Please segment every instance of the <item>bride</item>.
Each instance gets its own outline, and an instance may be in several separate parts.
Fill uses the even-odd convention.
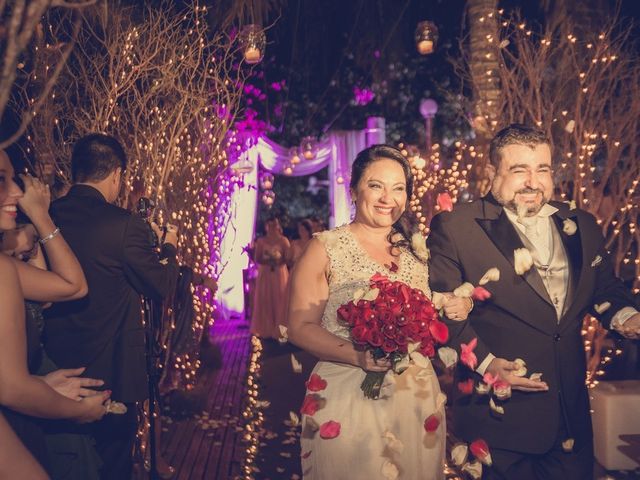
[[[307,386],[308,390],[303,409],[301,444],[303,474],[305,479],[358,479],[391,478],[431,480],[443,478],[446,430],[444,411],[444,398],[430,362],[425,369],[413,364],[399,376],[389,372],[384,383],[395,380],[393,390],[384,386],[379,399],[366,398],[359,387],[367,372],[386,372],[392,367],[387,359],[374,360],[370,352],[356,349],[350,340],[349,328],[337,319],[337,308],[353,299],[355,291],[367,287],[372,276],[379,272],[393,281],[401,281],[431,297],[426,260],[412,247],[413,224],[407,206],[414,186],[410,166],[398,149],[383,145],[377,145],[361,151],[353,162],[350,187],[356,210],[355,219],[351,224],[318,234],[310,242],[292,274],[288,334],[291,341],[320,359]],[[470,300],[446,296],[445,312],[450,318],[465,319],[470,307]],[[435,414],[441,420],[437,428],[425,429],[424,420]]]

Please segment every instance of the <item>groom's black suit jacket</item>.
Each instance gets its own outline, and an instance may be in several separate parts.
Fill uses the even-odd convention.
[[[145,399],[147,395],[147,376],[145,360],[145,339],[141,310],[141,294],[159,300],[173,291],[178,275],[178,266],[175,258],[176,250],[172,245],[164,244],[160,256],[166,259],[161,262],[152,245],[150,229],[140,217],[107,202],[97,189],[84,185],[77,185],[72,187],[67,195],[53,203],[51,209],[52,217],[80,262],[88,283],[89,294],[83,299],[55,304],[46,311],[44,341],[46,352],[60,368],[87,367],[84,376],[105,380],[105,389],[111,389],[113,400],[129,403]]]
[[[569,263],[572,296],[560,321],[535,266],[523,275],[517,275],[514,268],[514,249],[525,247],[501,205],[490,195],[471,203],[458,205],[454,211],[442,213],[433,218],[427,243],[430,250],[430,286],[435,291],[451,291],[466,281],[476,285],[488,268],[497,267],[500,271],[500,280],[484,286],[493,294],[489,300],[476,303],[467,322],[446,321],[450,329],[451,343],[456,349],[476,337],[479,342],[475,350],[479,365],[489,353],[511,360],[521,358],[527,363],[528,375],[538,371],[549,386],[549,392],[526,393],[514,390],[512,398],[504,403],[504,415],[491,414],[487,396],[463,395],[454,387],[454,426],[457,434],[469,442],[481,436],[492,447],[537,454],[545,452],[551,448],[557,436],[561,422],[565,422],[570,437],[575,439],[577,448],[592,437],[588,396],[585,384],[586,368],[581,329],[583,317],[588,312],[594,315],[608,328],[612,317],[620,308],[633,305],[633,299],[614,274],[612,263],[604,245],[602,233],[593,216],[579,209],[570,210],[567,204],[551,202],[558,210],[552,217],[564,244]],[[459,365],[456,374],[456,383],[472,375],[477,381],[480,376]],[[563,221],[570,218],[578,227],[574,235],[563,233]],[[612,306],[599,316],[593,309],[594,305],[609,302]]]

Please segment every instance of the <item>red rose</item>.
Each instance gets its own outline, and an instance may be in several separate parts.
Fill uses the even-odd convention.
[[[320,437],[323,439],[332,439],[338,437],[340,433],[341,428],[341,424],[337,422],[331,420],[324,423],[320,426]]]
[[[435,354],[435,349],[432,341],[431,340],[425,341],[424,339],[421,343],[421,346],[419,350],[421,354],[427,357],[432,358]]]
[[[339,318],[348,323],[349,323],[351,316],[353,311],[351,307],[353,305],[350,301],[348,304],[343,305],[338,308],[337,313]]]
[[[429,326],[429,331],[434,340],[441,344],[445,344],[448,339],[448,329],[446,325],[442,322],[438,320],[433,320]]]
[[[438,428],[440,424],[440,422],[439,418],[436,414],[432,414],[425,420],[424,424],[424,428],[427,433],[431,433],[436,431]]]
[[[356,326],[351,330],[351,334],[352,338],[355,343],[364,344],[365,345],[369,329],[366,325],[361,324]]]
[[[301,411],[302,414],[312,416],[316,413],[320,406],[320,403],[317,395],[313,394],[309,394],[305,396],[300,412]]]
[[[401,332],[398,332],[395,337],[395,339],[394,339],[398,346],[403,347],[407,345],[408,341],[407,337]]]
[[[465,395],[469,395],[473,392],[474,386],[474,382],[472,379],[468,379],[468,380],[460,382],[457,385],[458,389],[461,393]]]
[[[382,348],[385,353],[389,353],[393,352],[397,349],[397,345],[393,340],[389,339],[385,339],[385,340],[382,345]]]
[[[397,331],[396,327],[392,324],[385,324],[383,328],[382,327],[382,332],[384,336],[391,339],[395,338]]]
[[[408,303],[410,299],[410,287],[404,283],[399,286],[399,291],[402,297],[402,299],[404,303]]]
[[[377,347],[381,346],[384,340],[383,336],[378,329],[370,329],[367,335],[367,343],[375,347]]]
[[[323,379],[317,373],[313,373],[305,384],[308,390],[313,392],[317,392],[321,391],[325,389],[327,385],[327,381]]]

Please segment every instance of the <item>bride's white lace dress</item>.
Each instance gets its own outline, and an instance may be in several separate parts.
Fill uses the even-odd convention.
[[[303,476],[306,480],[369,479],[397,478],[411,480],[443,479],[446,432],[443,395],[430,362],[426,370],[413,365],[400,375],[388,374],[385,380],[394,375],[395,383],[392,388],[384,387],[381,398],[374,400],[365,398],[360,388],[365,372],[356,366],[320,361],[313,371],[327,381],[327,387],[319,392],[306,392],[321,397],[321,408],[311,417],[303,415],[301,443]],[[427,267],[407,251],[403,251],[398,258],[398,269],[393,273],[372,259],[359,244],[347,225],[315,236],[323,243],[330,261],[329,295],[322,321],[322,327],[349,342],[349,331],[337,318],[337,309],[352,299],[356,291],[367,286],[371,277],[377,272],[421,290],[430,296]],[[322,439],[316,427],[332,420],[341,424],[340,434],[334,439]],[[441,422],[436,432],[426,432],[423,425],[426,418],[435,413],[439,416]],[[395,468],[399,476],[394,477]]]

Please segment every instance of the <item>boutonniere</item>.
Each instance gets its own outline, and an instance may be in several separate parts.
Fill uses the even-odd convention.
[[[565,218],[563,222],[563,232],[568,235],[571,236],[575,234],[577,230],[577,224],[572,220],[568,218]]]

